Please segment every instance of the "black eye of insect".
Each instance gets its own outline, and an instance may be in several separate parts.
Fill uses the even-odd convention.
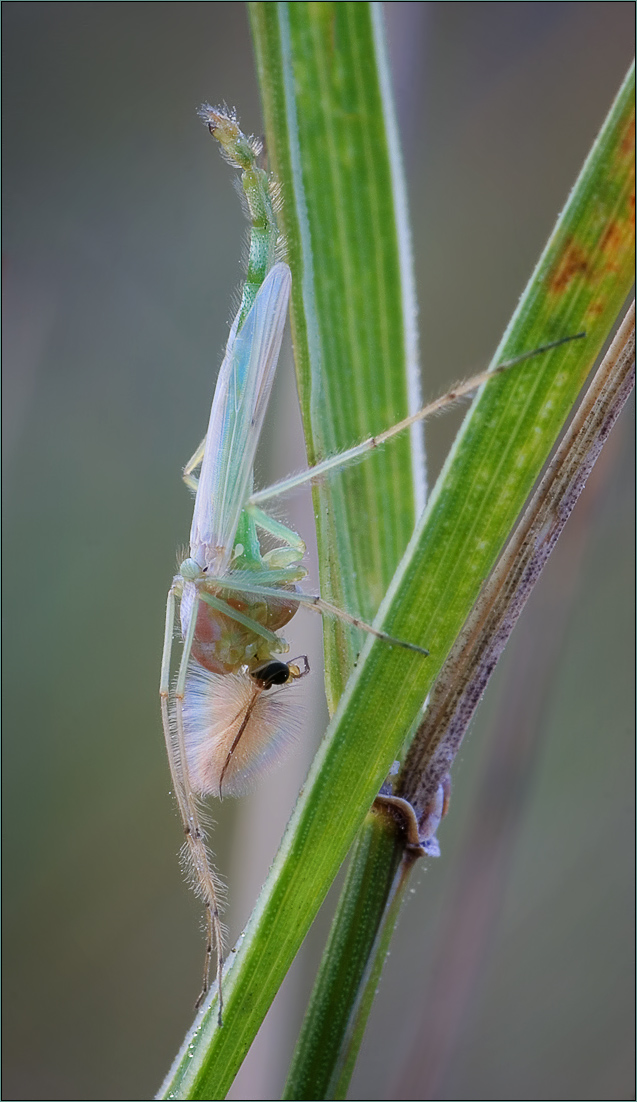
[[[266,690],[274,686],[287,684],[291,677],[289,665],[279,660],[271,659],[250,672],[252,678],[256,681],[260,688]]]

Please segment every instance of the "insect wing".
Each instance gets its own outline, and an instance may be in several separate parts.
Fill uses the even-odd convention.
[[[239,519],[248,495],[257,445],[269,398],[284,331],[292,275],[286,263],[277,263],[266,277],[238,335],[236,318],[232,328],[214,395],[197,492],[190,538],[191,555],[204,567],[217,574],[223,573],[230,560]]]

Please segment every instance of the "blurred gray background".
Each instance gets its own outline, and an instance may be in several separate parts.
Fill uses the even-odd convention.
[[[242,3],[3,3],[4,59],[4,1097],[18,1099],[148,1099],[157,1089],[192,1018],[202,959],[199,907],[182,882],[176,855],[179,839],[159,721],[157,686],[165,597],[179,544],[187,540],[192,506],[179,470],[202,436],[239,276],[245,225],[228,170],[194,113],[202,100],[235,104],[245,130],[262,128],[246,10]],[[633,1096],[632,414],[627,409],[488,693],[456,771],[451,813],[440,831],[443,858],[418,871],[386,968],[350,1093],[354,1099],[627,1099]],[[487,362],[631,59],[633,3],[390,3],[385,5],[414,227],[425,396]],[[326,719],[318,673],[305,698],[307,736],[287,764],[248,799],[215,807],[214,847],[230,890],[227,920],[234,940],[251,908]],[[319,917],[232,1091],[235,1099],[277,1099],[329,916]],[[261,482],[303,462],[289,356],[285,358],[259,466]],[[459,414],[436,422],[429,433],[429,466],[439,469]],[[300,621],[294,641],[319,666],[320,625]],[[312,512],[301,499],[291,520],[308,538]]]

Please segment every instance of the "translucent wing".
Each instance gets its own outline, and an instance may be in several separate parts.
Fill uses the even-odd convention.
[[[213,574],[223,574],[230,560],[239,519],[248,495],[256,450],[276,368],[284,329],[291,283],[291,274],[287,264],[279,263],[272,268],[261,287],[239,333],[235,318],[214,395],[195,503],[190,539],[190,554]]]

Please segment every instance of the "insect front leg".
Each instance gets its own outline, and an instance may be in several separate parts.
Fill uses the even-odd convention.
[[[195,593],[183,648],[174,696],[174,706],[172,715],[170,705],[170,665],[174,627],[176,597],[181,594],[181,586],[174,584],[168,592],[160,684],[162,722],[172,780],[186,839],[186,855],[196,878],[196,889],[203,901],[206,912],[207,937],[202,990],[195,1006],[199,1007],[209,988],[210,970],[213,950],[217,955],[218,1015],[220,1025],[222,1020],[222,986],[223,946],[219,904],[220,885],[209,858],[188,771],[183,716],[183,704],[187,671],[195,631],[198,597]]]
[[[179,588],[173,584],[168,593],[166,611],[165,628],[160,680],[160,698],[163,729],[174,790],[185,832],[188,826],[188,802],[186,794],[186,776],[183,769],[183,759],[171,721],[170,708],[170,667],[175,618],[176,598],[179,593]]]

